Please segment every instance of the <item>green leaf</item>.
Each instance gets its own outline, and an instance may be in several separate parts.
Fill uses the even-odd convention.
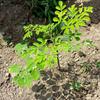
[[[13,65],[9,67],[9,73],[13,73],[18,74],[20,72],[21,68],[21,66],[17,65]]]
[[[36,42],[33,44],[33,45],[37,47],[40,47],[40,44]]]
[[[13,80],[18,86],[23,87],[30,87],[32,85],[32,81],[33,81],[32,77],[30,73],[23,73],[25,74],[21,73],[20,74],[20,75],[15,76]]]
[[[38,38],[37,40],[42,43],[44,42],[42,38]]]
[[[75,30],[75,26],[74,25],[70,25],[71,32],[72,31],[74,31]]]
[[[38,65],[40,70],[44,70],[46,66],[44,65],[46,65],[46,61],[43,61],[39,64]]]
[[[24,86],[29,87],[32,85],[33,78],[32,77],[30,73],[29,73],[25,75],[24,78]]]
[[[57,11],[58,10],[61,10],[59,6],[56,6]]]
[[[54,22],[58,22],[60,20],[56,17],[54,17],[53,20]]]
[[[33,34],[31,31],[29,31],[24,35],[23,40],[25,40],[27,38],[31,38]]]
[[[76,81],[77,82],[72,82],[70,88],[74,89],[75,90],[80,90],[81,88],[81,83],[80,83]]]
[[[79,13],[82,13],[83,9],[83,7],[79,8]]]
[[[62,15],[65,15],[67,11],[66,9],[62,11]]]
[[[87,39],[83,41],[83,44],[89,46],[93,46],[93,41],[89,39]]]
[[[99,68],[100,68],[100,61],[96,62],[96,67]]]
[[[60,12],[61,11],[55,11],[55,14],[59,16]]]
[[[69,34],[69,29],[67,27],[64,31],[65,34]]]
[[[67,15],[62,18],[65,20],[69,17]]]
[[[31,72],[31,74],[34,80],[38,80],[40,77],[40,73],[38,69],[36,68],[34,68]]]
[[[90,18],[89,17],[85,17],[81,20],[87,21],[86,22],[90,21]]]
[[[63,2],[61,1],[59,1],[59,6],[62,7],[63,6]]]
[[[81,26],[86,26],[86,23],[81,21],[79,24]]]
[[[18,86],[23,87],[25,83],[24,82],[24,78],[21,76],[17,76],[19,75],[15,76],[13,79],[13,83],[14,81]]]
[[[66,5],[63,5],[62,8],[62,10],[66,8]]]
[[[34,62],[33,58],[29,57],[27,57],[26,62],[27,66],[33,65],[34,67]]]
[[[88,8],[87,6],[87,12],[88,12],[92,13],[93,11],[93,7],[89,6]]]
[[[27,49],[27,44],[18,43],[14,48],[15,48],[16,53],[20,54],[25,50]]]

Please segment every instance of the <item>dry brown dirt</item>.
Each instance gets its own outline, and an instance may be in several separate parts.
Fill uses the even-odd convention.
[[[12,83],[11,82],[11,77],[9,73],[8,72],[8,67],[13,64],[18,63],[22,63],[23,61],[16,55],[12,46],[7,45],[7,43],[5,40],[5,38],[11,41],[16,42],[21,39],[18,38],[21,32],[22,32],[22,28],[25,23],[27,19],[27,14],[28,10],[23,6],[23,1],[21,0],[0,0],[0,100],[100,100],[100,68],[96,68],[96,62],[100,60],[100,0],[83,0],[84,5],[92,5],[94,8],[94,12],[91,16],[92,21],[88,27],[82,28],[80,30],[83,34],[82,36],[82,40],[87,39],[91,39],[95,45],[95,47],[89,47],[89,46],[81,48],[80,52],[66,53],[61,53],[60,57],[60,61],[61,67],[63,67],[67,69],[67,71],[65,72],[61,72],[59,71],[55,68],[41,73],[42,75],[41,79],[38,81],[34,81],[32,87],[28,89],[24,88],[23,89],[18,87]],[[78,82],[82,85],[81,86],[80,90],[75,90],[71,88],[70,89],[70,84],[74,82]],[[80,0],[77,0],[76,3],[80,3]],[[9,38],[6,37],[9,36]]]

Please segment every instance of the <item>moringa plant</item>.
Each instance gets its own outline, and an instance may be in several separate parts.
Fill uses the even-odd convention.
[[[80,27],[86,26],[86,24],[89,20],[90,21],[89,13],[92,13],[92,7],[83,7],[79,6],[79,8],[74,5],[73,5],[67,9],[65,4],[61,1],[59,1],[58,6],[56,6],[55,16],[53,19],[53,23],[52,23],[45,25],[35,25],[29,24],[31,25],[24,26],[25,34],[23,38],[24,41],[27,41],[24,43],[19,43],[15,46],[15,50],[18,55],[25,60],[25,66],[17,65],[13,65],[9,67],[9,71],[11,74],[14,73],[14,77],[13,80],[17,85],[22,86],[31,86],[33,80],[38,80],[40,77],[40,72],[48,68],[51,68],[57,65],[58,63],[58,69],[61,70],[59,59],[59,53],[63,51],[70,52],[80,48],[83,44],[79,43],[75,44],[73,42],[80,40],[81,33],[78,31]],[[30,40],[31,38],[31,42],[30,44]]]

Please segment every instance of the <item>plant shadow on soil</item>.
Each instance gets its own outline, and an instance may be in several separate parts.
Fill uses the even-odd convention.
[[[89,94],[93,94],[97,88],[98,86],[98,80],[100,77],[100,68],[97,68],[96,62],[98,61],[96,60],[92,62],[90,62],[88,61],[83,63],[79,65],[77,65],[77,63],[72,64],[72,62],[68,64],[67,65],[68,71],[64,72],[62,72],[56,69],[57,68],[50,70],[46,71],[42,71],[41,73],[42,77],[34,86],[33,84],[32,90],[35,94],[35,98],[38,100],[84,100],[86,99],[86,95]],[[79,82],[80,83],[80,87],[79,90],[73,89],[71,89],[71,84],[75,82]],[[86,70],[87,69],[89,70]]]

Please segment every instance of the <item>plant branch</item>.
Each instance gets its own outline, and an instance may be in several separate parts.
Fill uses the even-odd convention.
[[[57,58],[58,70],[62,70],[61,69],[59,58],[59,54],[57,50]]]

